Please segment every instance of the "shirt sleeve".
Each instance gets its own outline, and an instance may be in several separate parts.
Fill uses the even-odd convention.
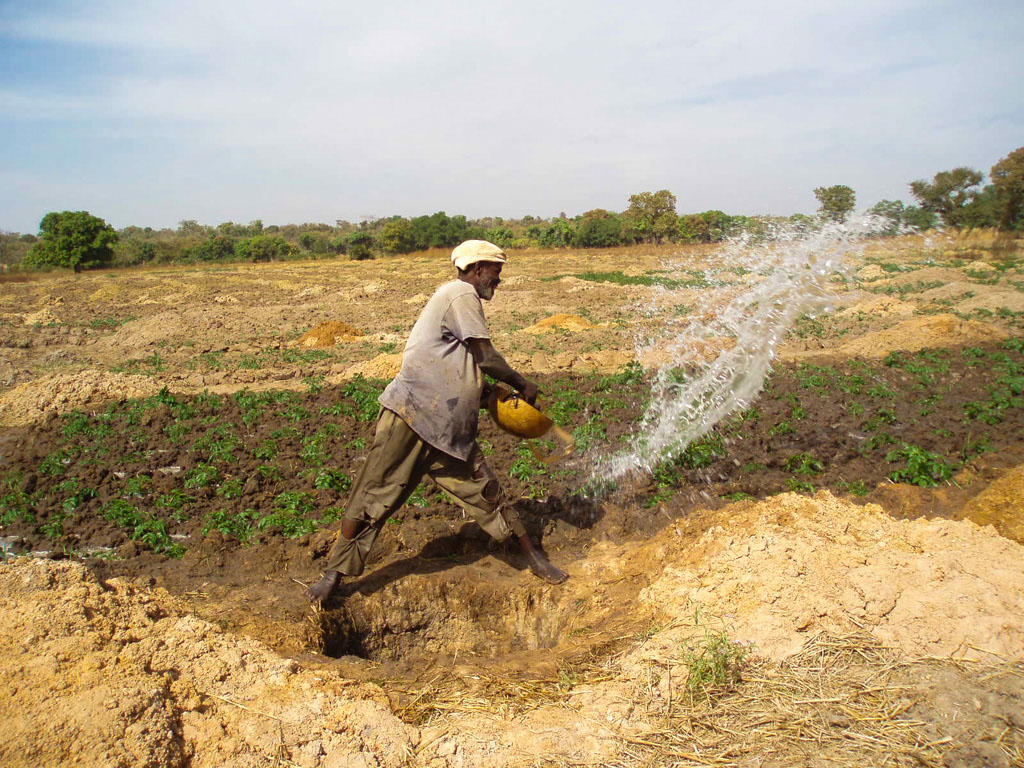
[[[444,316],[442,324],[443,328],[451,332],[455,337],[464,342],[472,338],[490,339],[490,335],[479,297],[474,294],[462,294],[453,300]]]

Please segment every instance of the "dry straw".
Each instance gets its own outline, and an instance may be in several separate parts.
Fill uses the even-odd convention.
[[[595,727],[616,737],[620,745],[617,759],[605,764],[625,768],[641,766],[863,765],[942,767],[948,751],[971,745],[948,735],[937,735],[933,725],[912,716],[921,697],[917,690],[929,665],[952,665],[975,680],[1006,674],[1024,680],[1023,665],[947,659],[907,660],[866,633],[859,632],[837,637],[823,634],[809,640],[802,652],[781,664],[748,655],[739,680],[696,696],[688,693],[685,656],[650,661],[647,678],[634,687],[634,711],[654,713],[646,733],[623,733],[602,720],[589,718]],[[421,686],[391,680],[385,687],[394,698],[396,714],[408,723],[438,726],[463,716],[483,715],[511,720],[540,707],[571,707],[569,693],[576,686],[624,679],[618,674],[621,660],[636,649],[635,642],[614,656],[585,660],[542,680],[512,680],[479,674],[471,679],[440,673]],[[1012,766],[1024,766],[1024,733],[1011,721],[993,741]],[[668,699],[656,683],[668,675]],[[981,739],[979,734],[963,732],[960,739]],[[559,759],[544,765],[574,765]]]

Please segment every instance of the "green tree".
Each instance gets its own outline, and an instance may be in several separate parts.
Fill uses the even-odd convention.
[[[211,228],[206,226],[200,225],[196,220],[181,220],[176,233],[184,237],[204,237],[211,233]]]
[[[110,263],[114,254],[113,246],[119,238],[114,229],[102,219],[83,211],[75,212],[49,212],[40,222],[40,240],[28,252],[21,263],[26,267],[64,267],[73,269],[77,273],[84,269],[101,267]]]
[[[982,187],[964,207],[960,215],[959,226],[970,228],[986,228],[999,226],[1000,218],[998,207],[998,197],[995,187],[990,184]]]
[[[936,213],[947,226],[960,228],[965,207],[977,197],[979,186],[983,177],[981,173],[968,167],[958,167],[951,170],[937,173],[931,182],[920,180],[912,181],[908,187],[922,209]]]
[[[577,247],[612,247],[622,244],[622,222],[619,216],[604,209],[594,209],[583,214],[582,220],[578,225],[572,239],[572,246]]]
[[[229,237],[222,235],[215,235],[200,243],[191,250],[191,255],[196,259],[200,261],[219,261],[232,258],[236,253],[236,248],[235,241]]]
[[[904,203],[899,200],[894,201],[888,200],[881,200],[869,209],[868,213],[878,219],[883,223],[882,230],[883,234],[893,235],[897,234],[900,230],[903,223],[903,216],[905,209]]]
[[[515,233],[509,228],[502,226],[498,226],[493,228],[486,230],[482,239],[486,240],[495,244],[502,248],[510,248],[515,239]]]
[[[904,226],[911,228],[917,231],[924,231],[934,228],[938,222],[938,217],[936,213],[916,206],[907,206],[902,213],[902,222]]]
[[[712,210],[697,214],[690,214],[680,217],[679,232],[683,240],[694,243],[704,243],[719,242],[725,239],[734,229],[734,218],[718,210]]]
[[[350,234],[347,239],[347,253],[351,260],[364,260],[373,258],[373,249],[375,245],[375,239],[371,233],[367,231],[359,231]]]
[[[411,223],[408,219],[396,216],[388,220],[381,229],[376,238],[377,244],[381,251],[387,254],[403,254],[413,252],[416,248],[416,244]]]
[[[1014,230],[1024,230],[1024,146],[1011,152],[999,161],[991,168],[990,175],[995,193],[995,210],[1000,228]]]
[[[664,239],[676,237],[679,231],[679,220],[676,210],[676,198],[667,188],[656,192],[644,192],[632,195],[629,199],[630,204],[623,216],[625,228],[631,231],[633,238],[639,241],[661,243]]]
[[[575,223],[564,216],[553,219],[549,225],[541,229],[537,239],[540,246],[548,248],[557,247],[568,247],[572,242],[576,228]]]
[[[235,253],[241,258],[253,261],[270,261],[290,255],[293,247],[281,237],[272,235],[257,235],[238,242],[235,247]]]
[[[815,188],[814,194],[819,203],[819,215],[832,221],[842,223],[855,208],[855,191],[847,185],[834,185],[832,186]]]

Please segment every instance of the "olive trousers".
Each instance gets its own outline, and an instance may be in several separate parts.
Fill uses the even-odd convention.
[[[468,460],[463,461],[427,444],[400,418],[390,410],[381,409],[372,445],[350,493],[345,519],[362,522],[363,526],[351,540],[340,533],[323,570],[334,570],[348,576],[360,576],[379,532],[389,517],[401,507],[426,475],[463,507],[485,531],[498,541],[504,541],[513,533],[523,536],[525,529],[514,509],[503,507],[504,497],[497,480],[484,458],[479,445],[475,445]]]

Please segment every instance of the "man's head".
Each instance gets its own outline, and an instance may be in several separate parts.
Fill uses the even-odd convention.
[[[470,240],[462,243],[453,250],[451,258],[458,271],[458,278],[473,285],[481,299],[492,299],[495,288],[500,284],[500,274],[507,259],[506,254],[497,246],[484,240]]]

